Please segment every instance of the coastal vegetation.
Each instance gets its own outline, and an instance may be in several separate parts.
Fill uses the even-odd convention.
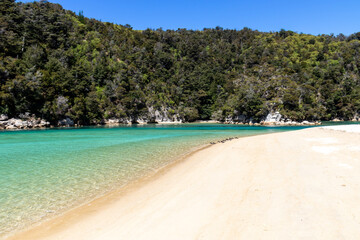
[[[139,120],[150,122],[159,119],[173,121],[213,120],[260,121],[269,113],[278,111],[286,118],[298,121],[309,120],[354,119],[360,116],[360,33],[349,35],[312,35],[283,30],[276,32],[261,32],[247,28],[234,30],[217,27],[213,29],[193,30],[182,29],[174,30],[151,29],[135,30],[129,25],[120,25],[87,18],[82,12],[78,13],[63,9],[61,5],[42,1],[30,3],[23,3],[12,0],[1,0],[0,8],[0,113],[13,117],[28,112],[55,124],[60,120],[68,118],[78,124],[99,124],[108,119],[120,119],[133,122]]]

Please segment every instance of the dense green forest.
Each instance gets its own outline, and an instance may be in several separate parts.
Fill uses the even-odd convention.
[[[0,113],[13,117],[25,112],[29,112],[52,122],[68,117],[80,124],[96,124],[111,118],[152,120],[155,112],[167,115],[169,119],[181,119],[185,121],[200,119],[214,119],[218,120],[235,119],[241,116],[247,120],[259,121],[271,111],[278,111],[286,117],[295,120],[329,120],[334,118],[351,119],[360,114],[360,32],[349,36],[320,35],[316,36],[282,30],[278,32],[260,32],[245,28],[241,30],[229,30],[220,27],[198,31],[184,29],[172,30],[134,30],[128,25],[119,25],[87,18],[81,13],[77,14],[63,9],[60,5],[43,1],[31,3],[17,3],[13,0],[0,0]]]

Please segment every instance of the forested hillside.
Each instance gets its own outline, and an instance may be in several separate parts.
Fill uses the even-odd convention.
[[[16,3],[12,0],[0,0],[0,112],[12,118],[26,111],[55,123],[60,119],[68,117],[80,124],[95,124],[111,118],[126,119],[132,121],[139,119],[152,121],[156,114],[174,119],[189,121],[200,119],[214,119],[219,120],[245,118],[245,121],[259,121],[271,111],[278,111],[286,117],[295,120],[329,120],[334,118],[351,119],[360,114],[360,32],[347,37],[343,36],[324,35],[316,36],[285,31],[265,33],[245,28],[239,31],[219,28],[196,31],[183,29],[173,30],[134,30],[128,25],[123,26],[91,19],[64,9],[59,5],[43,1],[31,3]]]

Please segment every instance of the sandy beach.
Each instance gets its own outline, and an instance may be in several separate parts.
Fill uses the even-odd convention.
[[[157,175],[134,184],[126,189],[109,195],[18,235],[10,239],[49,239],[68,240],[157,239],[215,239],[347,239],[360,239],[360,134],[323,128],[312,128],[303,130],[248,137],[216,144],[196,152],[161,171]],[[352,128],[359,129],[359,125]]]

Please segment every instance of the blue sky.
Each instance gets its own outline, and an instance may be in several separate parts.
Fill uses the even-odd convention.
[[[170,29],[176,29],[181,28],[194,29],[213,28],[217,26],[232,29],[240,29],[247,27],[263,31],[277,31],[283,29],[318,35],[323,33],[326,34],[334,33],[336,35],[340,33],[347,35],[360,31],[359,11],[360,7],[360,0],[354,0],[242,0],[132,0],[50,0],[50,2],[59,3],[66,9],[72,10],[77,13],[82,10],[85,16],[96,19],[125,25],[129,24],[135,29],[157,28]],[[25,0],[21,2],[33,2]]]

